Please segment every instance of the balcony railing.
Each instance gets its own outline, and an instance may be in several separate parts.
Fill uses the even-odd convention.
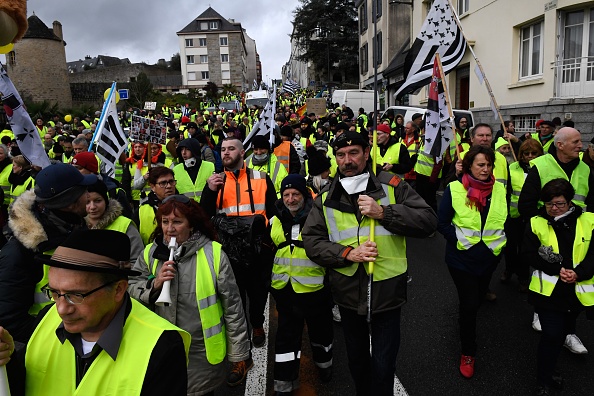
[[[582,57],[578,58],[564,59],[554,63],[553,66],[555,74],[555,97],[560,98],[581,98],[594,96],[594,57]]]

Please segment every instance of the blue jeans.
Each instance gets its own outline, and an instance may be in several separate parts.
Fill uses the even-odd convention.
[[[400,308],[371,315],[371,336],[372,352],[370,356],[370,347],[369,326],[364,315],[359,315],[354,311],[340,307],[341,321],[344,333],[350,373],[355,383],[357,396],[372,395],[376,396],[393,395],[395,369],[400,340],[400,324],[401,312]]]

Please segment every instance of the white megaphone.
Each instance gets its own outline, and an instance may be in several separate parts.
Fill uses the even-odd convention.
[[[11,395],[7,376],[6,367],[7,366],[1,366],[0,369],[0,396],[9,396]]]
[[[170,290],[170,285],[171,281],[168,280],[163,283],[162,290],[159,297],[156,302],[156,306],[168,306],[172,303],[171,299]],[[177,248],[176,237],[171,237],[168,245],[169,251],[170,249],[169,261],[173,260],[175,251]]]

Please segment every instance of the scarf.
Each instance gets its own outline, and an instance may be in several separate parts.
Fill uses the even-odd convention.
[[[474,206],[481,212],[486,205],[487,201],[487,197],[491,194],[495,180],[494,176],[492,174],[489,180],[484,182],[477,179],[473,177],[469,174],[465,173],[462,178],[462,183],[464,187],[467,191],[468,202],[471,207]]]

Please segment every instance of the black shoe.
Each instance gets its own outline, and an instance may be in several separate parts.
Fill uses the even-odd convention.
[[[253,331],[252,338],[252,342],[254,346],[254,347],[258,348],[263,346],[264,345],[266,340],[266,336],[265,332],[263,328],[254,328]]]
[[[325,368],[319,368],[319,373],[321,382],[323,383],[327,383],[331,381],[333,372],[332,370],[332,366]]]
[[[550,391],[548,386],[544,385],[539,385],[535,393],[536,396],[550,396]]]
[[[227,384],[230,386],[236,386],[242,383],[246,376],[248,371],[253,367],[253,362],[252,358],[248,358],[247,360],[238,362],[233,362],[231,371],[227,378]]]

